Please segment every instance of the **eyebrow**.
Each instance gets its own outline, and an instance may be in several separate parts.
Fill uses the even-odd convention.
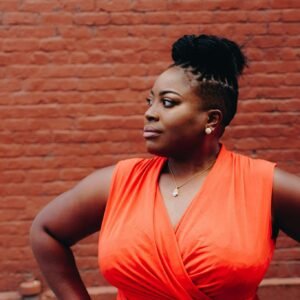
[[[172,93],[178,95],[178,96],[182,96],[182,95],[172,90],[164,90],[160,92],[159,95],[160,96],[162,96],[168,93]],[[151,95],[155,95],[154,94],[153,90],[150,91]]]

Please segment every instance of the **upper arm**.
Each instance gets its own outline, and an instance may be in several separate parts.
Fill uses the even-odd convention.
[[[52,201],[44,208],[41,211],[34,220],[33,227],[41,228],[66,245],[70,246],[85,237],[99,230],[101,225],[106,203],[108,197],[114,166],[110,166],[96,171],[91,174],[79,182],[75,187],[59,196]]]
[[[273,183],[272,208],[273,216],[276,226],[277,226],[288,235],[294,239],[300,242],[300,178],[295,175],[285,172],[275,167]]]

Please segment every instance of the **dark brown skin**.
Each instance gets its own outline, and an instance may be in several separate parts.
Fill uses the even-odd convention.
[[[272,208],[273,212],[272,213],[275,224],[278,228],[297,241],[300,242],[300,178],[295,175],[287,173],[282,170],[275,168],[275,172],[273,182]]]
[[[34,221],[30,233],[32,248],[41,269],[49,284],[59,300],[85,300],[90,298],[77,270],[70,247],[80,240],[100,229],[114,167],[112,166],[97,171],[85,178],[72,189],[61,195],[48,204],[38,215]],[[169,157],[169,161],[176,172],[176,180],[178,184],[184,182],[195,173],[208,167],[215,159],[219,150],[219,140],[222,129],[220,124],[223,114],[217,110],[202,111],[199,105],[201,101],[194,92],[194,87],[181,68],[173,67],[161,74],[155,83],[149,98],[150,106],[145,115],[145,125],[161,129],[161,134],[156,138],[149,138],[145,140],[149,152],[155,154],[163,154]],[[274,178],[272,204],[272,214],[275,227],[280,229],[300,243],[300,178],[276,168]],[[173,180],[166,167],[160,177],[159,184],[171,222],[175,227],[189,204],[193,196],[199,188],[199,183],[203,182],[207,172],[196,177],[183,187],[186,196],[182,196],[171,204],[164,195],[170,195],[170,186],[173,186]],[[209,135],[203,134],[206,127],[213,128],[213,133]]]
[[[85,300],[90,298],[77,270],[70,247],[83,238],[99,230],[101,223],[109,190],[109,187],[114,167],[108,167],[93,173],[84,179],[76,186],[72,189],[61,195],[49,203],[38,215],[33,222],[30,234],[32,248],[38,263],[50,287],[59,299]]]

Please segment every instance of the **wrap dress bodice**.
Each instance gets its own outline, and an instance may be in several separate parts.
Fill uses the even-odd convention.
[[[102,274],[110,283],[118,288],[118,300],[133,300],[174,299],[187,300],[191,299],[244,300],[256,299],[256,290],[270,263],[274,249],[274,242],[272,238],[271,201],[274,164],[263,160],[255,159],[228,151],[223,145],[216,161],[197,193],[182,216],[174,230],[158,187],[159,175],[167,159],[162,157],[155,157],[147,159],[131,159],[122,161],[117,164],[113,176],[108,200],[99,238],[99,264]]]

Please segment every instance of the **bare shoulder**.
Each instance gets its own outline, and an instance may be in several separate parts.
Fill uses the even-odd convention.
[[[106,203],[109,193],[110,186],[115,166],[110,166],[98,170],[87,176],[71,189],[60,195],[43,208],[34,221],[33,226],[41,227],[57,239],[68,245],[72,245],[81,239],[99,230],[100,229]]]
[[[278,227],[291,237],[300,242],[300,177],[276,168],[275,169],[274,173],[273,186],[272,207],[274,219]]]

